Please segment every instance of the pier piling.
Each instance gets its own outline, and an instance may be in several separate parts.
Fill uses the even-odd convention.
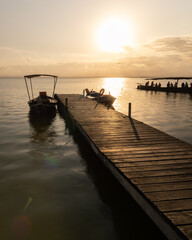
[[[68,98],[65,98],[65,107],[68,108]]]
[[[131,117],[131,103],[129,103],[128,108],[128,115],[130,119]]]

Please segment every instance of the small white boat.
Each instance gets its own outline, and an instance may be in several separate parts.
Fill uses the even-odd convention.
[[[56,107],[57,101],[54,97],[55,87],[56,87],[57,79],[58,77],[54,75],[40,74],[35,74],[31,75],[28,75],[24,76],[25,81],[28,95],[29,99],[28,104],[30,108],[31,111],[34,112],[41,114],[47,113],[51,113],[54,111],[56,111]],[[54,81],[52,97],[47,95],[48,94],[44,91],[39,92],[39,96],[38,96],[35,98],[34,99],[33,90],[32,79],[34,78],[38,78],[40,77],[52,77]],[[29,81],[30,83],[30,91],[29,88]]]
[[[92,91],[94,90],[88,91],[90,90],[86,88],[85,90],[86,94],[86,96],[87,96],[91,97],[96,98],[100,97],[104,94],[105,90],[103,87],[100,91],[101,92]]]
[[[106,95],[103,95],[97,98],[96,101],[99,103],[101,103],[107,106],[111,107],[116,99],[115,97],[109,94],[104,94]]]
[[[99,103],[103,104],[107,106],[112,107],[113,104],[116,99],[115,97],[110,94],[104,94],[105,90],[103,87],[100,91],[101,92],[97,92],[92,90],[90,92],[86,87],[85,91],[86,93],[86,97],[88,97],[92,99],[93,100],[97,101]]]

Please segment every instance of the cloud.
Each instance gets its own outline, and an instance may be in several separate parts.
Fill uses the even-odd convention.
[[[158,52],[164,52],[180,53],[184,53],[182,52],[188,53],[192,53],[192,37],[190,36],[186,36],[182,37],[167,37],[159,39],[158,39],[149,45],[146,47],[148,47]]]
[[[118,59],[119,65],[127,76],[130,74],[137,76],[192,76],[191,60],[192,56],[192,36],[184,36],[182,37],[168,37],[157,39],[149,44],[137,47],[131,51],[129,50],[126,57],[124,56]]]
[[[1,65],[0,72],[0,76],[22,76],[26,74],[41,73],[48,73],[66,77],[149,77],[155,76],[159,77],[168,76],[192,76],[191,60],[192,56],[192,37],[188,36],[182,37],[168,37],[157,39],[149,44],[132,48],[128,47],[126,52],[122,54],[108,54],[104,53],[92,54],[73,54],[57,53],[54,55],[45,55],[38,53],[23,50],[6,48],[0,48],[0,54],[3,53],[5,57],[0,60]]]

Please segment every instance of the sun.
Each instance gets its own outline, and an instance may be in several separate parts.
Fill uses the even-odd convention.
[[[109,52],[122,52],[126,49],[123,47],[132,45],[133,39],[133,34],[132,29],[128,21],[122,18],[117,17],[113,17],[113,18],[108,19],[103,23],[101,25],[98,31],[98,44],[101,50]]]

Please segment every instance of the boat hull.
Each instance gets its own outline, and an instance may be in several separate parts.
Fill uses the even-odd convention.
[[[112,106],[114,102],[116,99],[116,98],[111,95],[103,95],[100,97],[95,99],[97,102],[103,104],[107,106]]]
[[[107,106],[112,107],[113,104],[116,99],[116,98],[109,94],[104,94],[105,90],[103,87],[100,91],[101,92],[92,91],[94,90],[90,91],[86,88],[84,91],[83,96],[86,91],[86,97],[88,97],[88,98],[98,102],[99,103],[103,104]]]
[[[49,100],[45,101],[34,99],[28,102],[30,109],[31,112],[34,112],[39,114],[52,113],[55,111],[56,111],[56,107],[57,101],[55,99],[51,99],[51,101]]]

